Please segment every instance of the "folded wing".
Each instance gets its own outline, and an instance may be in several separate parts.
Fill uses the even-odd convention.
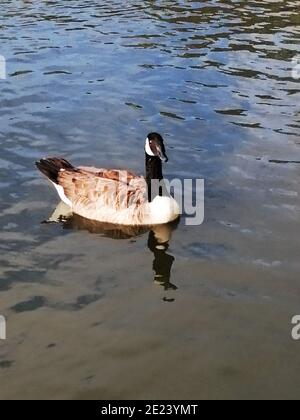
[[[141,176],[137,176],[131,172],[126,171],[79,167],[76,172],[67,169],[59,171],[58,180],[58,184],[62,187],[67,198],[71,201],[73,211],[82,216],[90,219],[115,221],[115,223],[125,223],[128,218],[134,217],[137,223],[141,223],[141,217],[143,217],[147,200],[147,187],[145,179]]]

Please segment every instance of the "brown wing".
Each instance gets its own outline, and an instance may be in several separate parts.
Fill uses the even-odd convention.
[[[103,178],[108,179],[116,180],[120,179],[120,174],[124,174],[125,173],[127,174],[127,178],[129,182],[133,179],[136,178],[144,178],[140,176],[139,176],[132,172],[125,169],[123,170],[111,169],[107,169],[92,167],[85,167],[81,166],[77,169],[83,173],[95,175]]]
[[[105,207],[117,211],[122,210],[131,206],[139,206],[147,202],[147,197],[146,193],[147,189],[146,183],[144,178],[127,171],[110,170],[80,167],[76,171],[68,170],[64,170],[59,173],[58,182],[63,188],[66,196],[72,203],[74,211],[81,215],[87,213],[88,218],[91,212],[96,212],[101,208]]]

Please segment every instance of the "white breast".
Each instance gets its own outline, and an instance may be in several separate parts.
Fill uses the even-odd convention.
[[[173,198],[169,197],[163,197],[157,196],[150,204],[150,216],[152,224],[161,224],[168,223],[175,220],[179,217],[180,213],[180,209],[178,204]]]

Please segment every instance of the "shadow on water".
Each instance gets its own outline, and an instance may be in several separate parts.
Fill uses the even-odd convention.
[[[169,249],[172,235],[179,225],[180,219],[168,224],[153,226],[119,226],[108,223],[103,223],[86,219],[78,215],[72,213],[68,207],[64,204],[60,203],[55,210],[49,219],[42,223],[60,223],[64,229],[75,230],[82,230],[87,231],[92,234],[97,234],[110,239],[119,240],[131,240],[142,236],[148,233],[148,239],[147,244],[148,248],[154,257],[153,264],[153,271],[155,272],[154,283],[163,287],[165,291],[172,290],[178,290],[177,286],[171,283],[171,272],[175,257],[167,253]],[[175,301],[164,296],[164,301],[169,302]]]

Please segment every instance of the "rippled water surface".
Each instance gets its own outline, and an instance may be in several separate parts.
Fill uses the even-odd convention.
[[[101,1],[38,1],[1,1],[0,34],[0,54],[6,58],[7,78],[0,81],[0,262],[0,313],[6,317],[8,339],[0,342],[0,398],[300,398],[300,344],[291,340],[291,317],[300,313],[299,244],[300,115],[299,110],[300,82],[291,62],[300,52],[300,9],[297,1]],[[170,161],[165,167],[167,177],[204,178],[206,183],[205,223],[200,227],[174,226],[168,247],[157,249],[154,232],[120,232],[104,229],[97,231],[77,219],[65,224],[43,224],[58,204],[56,194],[34,168],[34,160],[49,155],[62,155],[74,163],[127,168],[144,172],[143,144],[146,134],[153,130],[161,132],[166,139]],[[163,276],[161,281],[153,281],[155,272]]]

